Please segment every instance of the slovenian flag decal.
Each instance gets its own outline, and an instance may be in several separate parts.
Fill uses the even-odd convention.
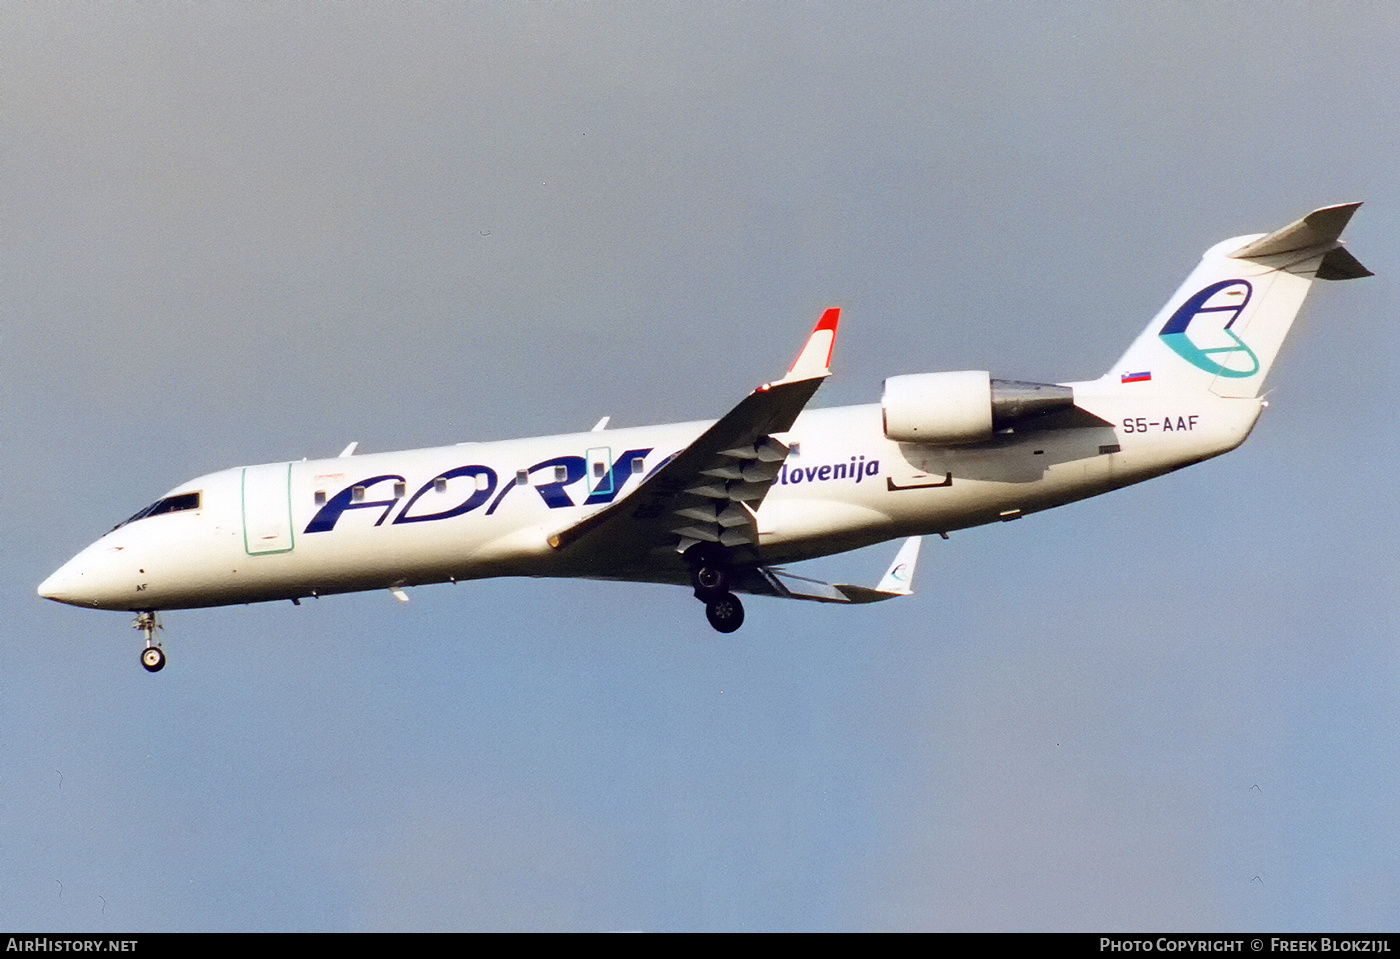
[[[1140,382],[1146,382],[1151,380],[1151,371],[1142,371],[1144,372],[1126,373],[1122,374],[1121,381],[1123,384]]]

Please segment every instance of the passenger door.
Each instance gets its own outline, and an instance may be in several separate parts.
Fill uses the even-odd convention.
[[[242,472],[242,506],[245,550],[250,555],[282,553],[291,551],[294,546],[290,495],[291,463],[245,467]]]

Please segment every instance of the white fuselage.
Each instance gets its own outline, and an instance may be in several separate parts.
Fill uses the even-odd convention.
[[[255,602],[498,576],[558,576],[687,583],[686,566],[677,554],[618,557],[552,549],[548,537],[626,495],[668,457],[690,445],[711,424],[694,422],[236,468],[203,476],[174,488],[166,498],[198,492],[198,506],[141,518],[118,527],[74,557],[39,588],[42,595],[75,605],[118,610],[156,610]],[[941,532],[1015,518],[1144,480],[1233,449],[1247,437],[1262,408],[1261,400],[1161,389],[1150,383],[1126,386],[1108,378],[1072,385],[1077,407],[1111,424],[997,434],[992,441],[964,447],[897,443],[885,438],[879,404],[806,411],[782,438],[793,449],[757,511],[760,559],[771,564],[826,555],[898,537]]]

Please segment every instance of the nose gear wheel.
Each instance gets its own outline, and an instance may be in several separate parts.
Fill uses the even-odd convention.
[[[159,624],[155,611],[140,611],[137,616],[132,628],[141,630],[146,641],[140,657],[142,666],[149,672],[158,672],[165,666],[166,657],[160,645],[156,640],[156,634],[164,628]]]

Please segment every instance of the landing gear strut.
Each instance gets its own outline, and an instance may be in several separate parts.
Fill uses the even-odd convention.
[[[721,552],[696,547],[686,556],[691,564],[692,583],[695,597],[705,603],[707,619],[714,629],[722,633],[732,633],[740,627],[744,620],[744,609],[739,599],[730,592],[731,572],[726,556]]]
[[[137,616],[132,628],[141,630],[145,640],[145,646],[140,656],[142,665],[149,672],[158,672],[165,666],[166,657],[160,645],[156,640],[156,633],[162,629],[154,611],[140,611]]]

